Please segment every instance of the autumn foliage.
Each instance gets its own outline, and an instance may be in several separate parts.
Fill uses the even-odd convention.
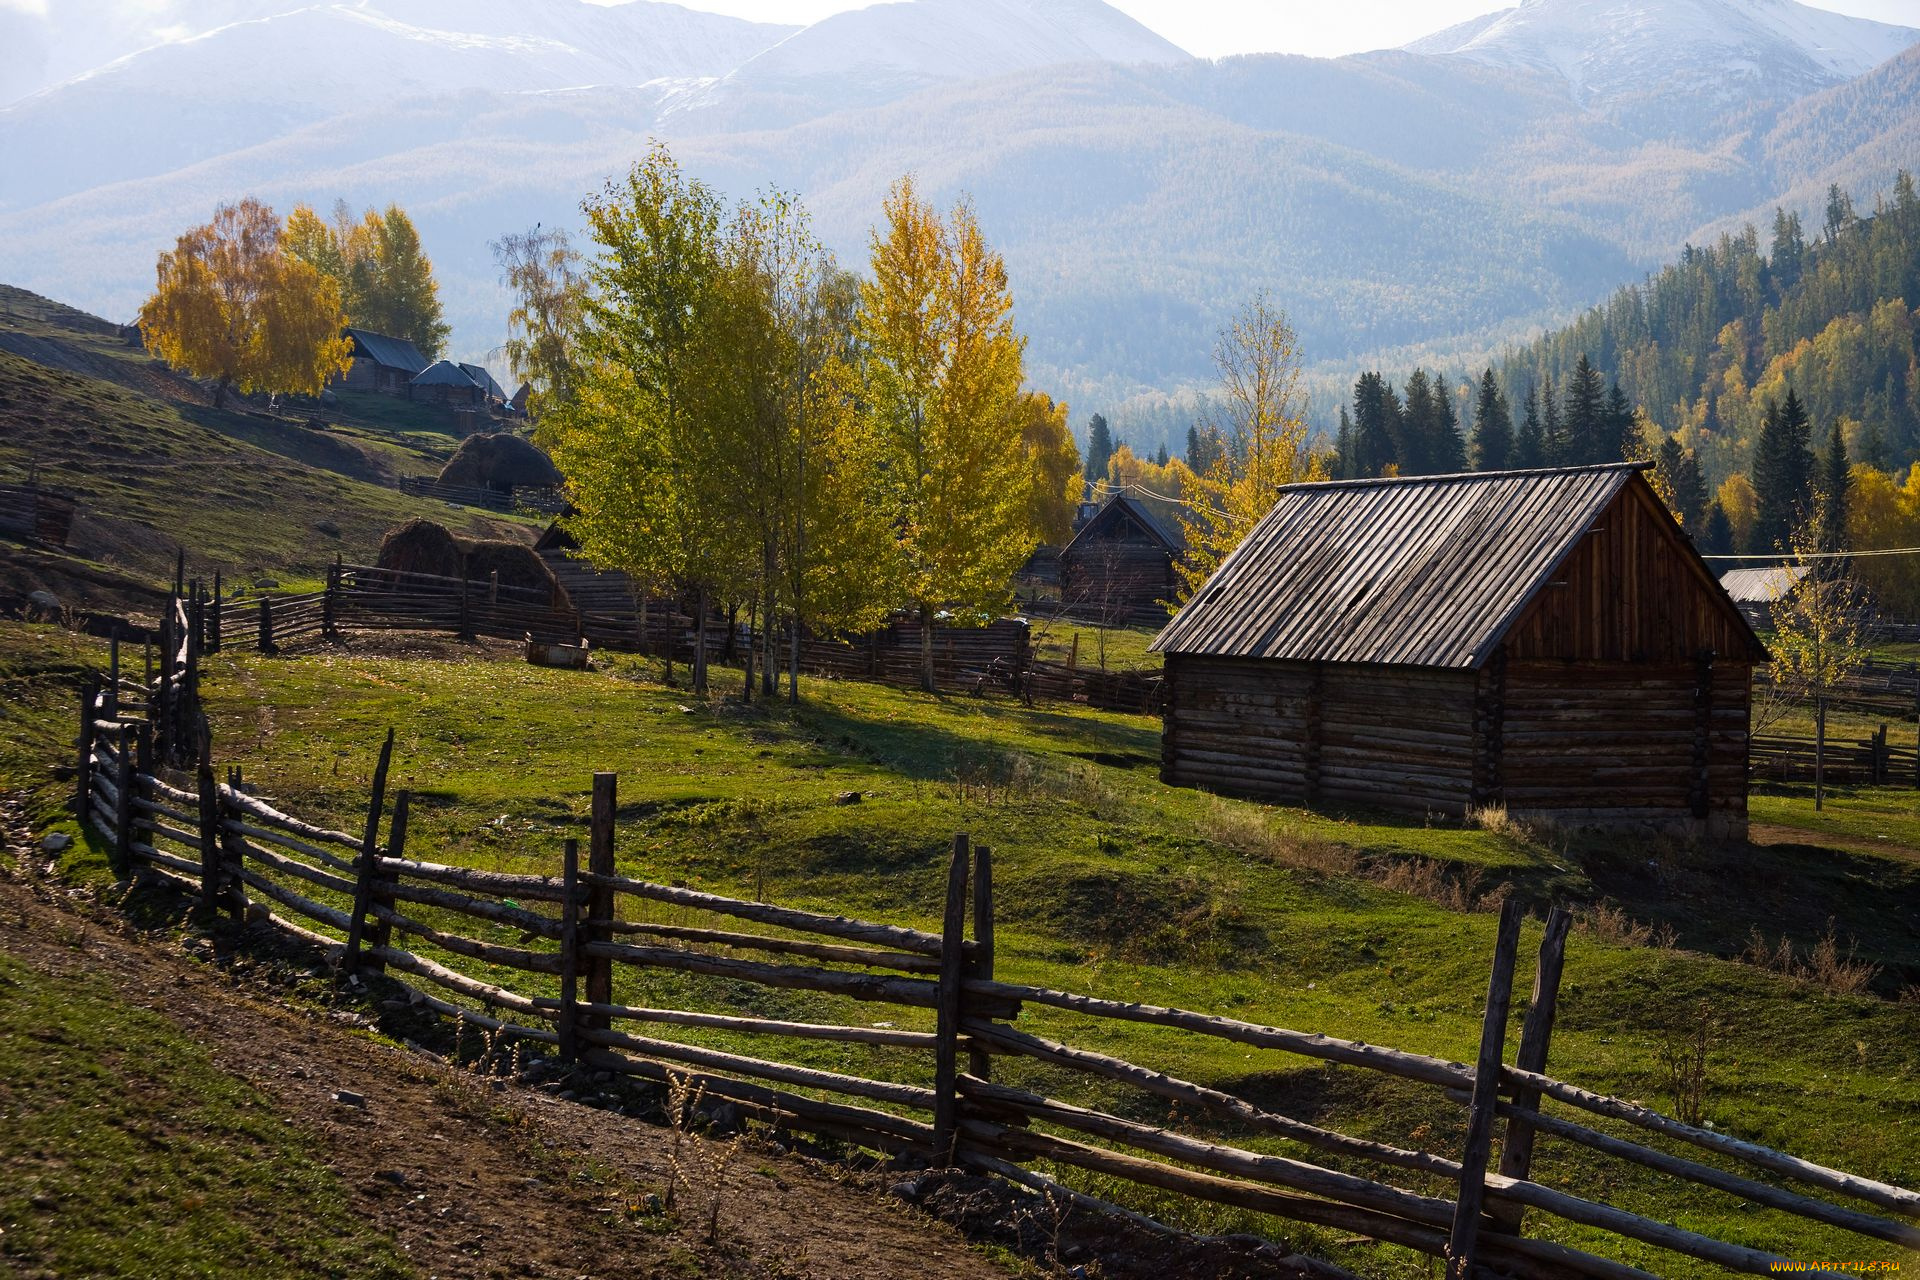
[[[316,394],[350,363],[351,345],[340,336],[345,323],[338,286],[314,267],[283,251],[281,223],[270,208],[253,199],[218,207],[212,221],[180,236],[174,249],[158,258],[156,290],[140,310],[138,323],[148,348],[179,371],[216,382],[216,402],[223,401],[229,387],[251,392]]]

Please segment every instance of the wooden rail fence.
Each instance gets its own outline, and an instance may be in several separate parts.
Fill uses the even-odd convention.
[[[1085,1203],[1101,1204],[1033,1166],[1075,1170],[1405,1246],[1444,1260],[1449,1276],[1639,1278],[1651,1274],[1598,1252],[1524,1234],[1530,1212],[1580,1226],[1582,1241],[1628,1240],[1747,1274],[1769,1274],[1787,1260],[1530,1179],[1540,1145],[1558,1140],[1759,1206],[1882,1242],[1920,1248],[1920,1193],[1763,1147],[1547,1075],[1569,915],[1556,907],[1547,920],[1515,1060],[1503,1055],[1524,915],[1510,900],[1499,915],[1479,1052],[1471,1064],[1205,1013],[1009,982],[996,975],[992,853],[957,835],[952,845],[939,933],[733,898],[621,874],[616,848],[617,777],[595,774],[585,845],[567,838],[554,875],[508,873],[427,862],[408,851],[409,793],[386,794],[395,738],[389,731],[374,767],[364,824],[352,832],[305,820],[251,791],[237,767],[218,779],[203,721],[190,768],[168,769],[158,758],[160,690],[170,686],[197,717],[184,645],[145,683],[114,675],[82,700],[77,807],[108,843],[117,868],[173,878],[207,910],[259,918],[326,951],[346,972],[385,973],[431,1009],[590,1067],[657,1082],[679,1076],[763,1123],[927,1161],[973,1168]],[[1179,1042],[1225,1041],[1257,1052],[1376,1072],[1421,1086],[1466,1109],[1466,1140],[1459,1156],[1354,1136],[1278,1113],[1228,1090],[1040,1034],[1060,1015],[1160,1028],[1177,1062]],[[1017,1060],[1126,1089],[1177,1119],[1147,1124],[1139,1108],[1103,1110],[995,1078],[999,1062]],[[743,988],[816,1002],[827,1015],[773,1017],[737,1012]],[[786,1055],[718,1047],[744,1036],[793,1046]],[[646,999],[649,993],[734,1004],[726,1012]],[[1619,1136],[1624,1128],[1658,1137],[1665,1148]],[[821,1044],[836,1046],[833,1066],[820,1065]],[[144,692],[146,716],[122,692]],[[874,1023],[858,1010],[894,1011]]]

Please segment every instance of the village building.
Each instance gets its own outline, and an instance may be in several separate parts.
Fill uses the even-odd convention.
[[[406,395],[413,380],[432,364],[411,341],[380,334],[364,329],[348,327],[343,334],[352,344],[352,359],[348,371],[340,378],[340,385],[353,390],[370,391],[393,395]]]
[[[1114,494],[1088,517],[1057,559],[1061,603],[1069,610],[1111,624],[1164,619],[1181,583],[1176,566],[1184,551],[1184,541],[1178,530],[1165,523],[1137,499],[1123,492]]]
[[[1738,569],[1722,574],[1719,581],[1729,597],[1756,628],[1773,626],[1773,605],[1786,596],[1807,572],[1806,566],[1779,566]]]
[[[1166,660],[1162,777],[1174,784],[1298,804],[1366,807],[1456,817],[1489,808],[1576,825],[1640,825],[1723,838],[1746,834],[1750,674],[1766,651],[1646,480],[1642,463],[1594,467],[1293,485],[1154,643]]]
[[[441,360],[434,363],[415,376],[409,386],[409,395],[416,400],[437,403],[456,409],[479,409],[484,407],[487,393],[460,365],[448,360]]]

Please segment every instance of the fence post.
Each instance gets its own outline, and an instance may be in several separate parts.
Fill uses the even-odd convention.
[[[936,1001],[936,1039],[933,1157],[934,1167],[951,1167],[954,1162],[957,1128],[958,1096],[957,1092],[958,1046],[961,987],[964,977],[964,943],[970,851],[968,835],[960,833],[954,837],[948,874],[942,932],[942,946]]]
[[[240,834],[228,828],[228,818],[238,824],[243,812],[222,793],[217,808],[219,822],[221,871],[225,877],[225,897],[229,912],[235,921],[244,923],[249,905],[240,871],[244,865],[244,849]],[[242,788],[243,775],[240,766],[231,766],[228,770],[226,787],[236,793]]]
[[[130,727],[123,724],[117,731],[116,745],[118,754],[116,785],[118,793],[115,815],[115,831],[116,873],[125,879],[132,867],[134,762],[131,747]]]
[[[108,713],[113,718],[117,718],[120,706],[120,628],[117,623],[110,640],[109,663],[109,671],[107,683],[108,695]]]
[[[463,566],[460,586],[458,638],[464,641],[474,640],[471,617],[470,586]]]
[[[175,612],[174,608],[175,598],[170,598],[162,618],[160,632],[160,671],[157,691],[153,694],[154,704],[149,711],[148,718],[156,724],[161,755],[164,759],[171,747],[172,736],[169,725],[172,707]]]
[[[75,795],[75,809],[83,825],[88,823],[92,792],[93,758],[97,731],[95,727],[99,698],[99,676],[91,672],[83,685],[80,707],[80,718]]]
[[[973,912],[974,954],[966,969],[967,978],[991,981],[994,975],[994,915],[991,867],[991,849],[985,845],[974,850],[972,895]],[[978,1048],[971,1048],[969,1052],[968,1073],[980,1079],[990,1079],[992,1055]],[[961,1006],[964,1014],[966,1004],[964,999]]]
[[[615,874],[615,825],[617,790],[617,774],[610,772],[594,773],[589,841],[589,871],[593,876],[610,877]],[[591,885],[587,897],[587,926],[584,938],[585,943],[610,941],[614,907],[614,890],[608,885],[596,883]],[[586,968],[586,998],[589,1003],[613,1003],[612,961],[604,957],[590,956]],[[590,1014],[581,1024],[596,1029],[607,1029],[608,1019]]]
[[[343,969],[350,974],[357,971],[361,953],[366,919],[372,900],[372,889],[379,859],[378,836],[380,818],[384,805],[385,787],[394,744],[394,731],[389,728],[378,758],[372,782],[369,809],[357,869],[353,908],[350,920]]]
[[[331,640],[337,638],[336,595],[340,589],[340,561],[337,554],[335,563],[328,568],[322,599],[322,633],[324,638]]]
[[[274,636],[271,597],[261,597],[259,604],[259,630],[258,647],[261,654],[271,655],[277,652]]]
[[[390,863],[403,860],[410,805],[410,791],[402,790],[395,794],[386,857]],[[388,920],[376,919],[370,933],[372,955],[361,966],[365,972],[383,974],[385,970],[384,953],[391,943],[392,926]],[[397,903],[391,889],[399,877],[399,872],[391,868],[380,868],[370,887],[370,902],[392,911]]]
[[[1545,1071],[1557,1006],[1557,994],[1563,968],[1565,944],[1572,917],[1563,907],[1555,906],[1550,911],[1539,953],[1530,1003],[1523,1024],[1515,1066],[1538,1074]],[[1509,1116],[1499,1167],[1500,1174],[1523,1181],[1529,1178],[1536,1130],[1523,1113],[1537,1112],[1541,1097],[1537,1091],[1523,1088],[1515,1091],[1514,1114]],[[1488,1213],[1496,1230],[1508,1234],[1519,1234],[1525,1208],[1519,1204],[1502,1202]]]
[[[1816,729],[1814,774],[1815,790],[1815,810],[1819,811],[1823,809],[1824,792],[1824,775],[1827,699],[1822,695],[1816,699]]]
[[[201,862],[201,906],[209,913],[215,909],[220,890],[220,827],[219,800],[211,759],[211,742],[210,731],[203,729],[200,736],[197,776],[199,835]]]
[[[1447,1249],[1447,1280],[1465,1280],[1474,1273],[1481,1215],[1501,1077],[1512,984],[1523,911],[1519,902],[1511,897],[1503,903],[1499,921],[1476,1068],[1456,1206]]]
[[[223,581],[221,573],[217,568],[208,613],[208,631],[206,653],[217,653],[221,650],[223,610]]]
[[[563,858],[563,887],[565,895],[561,911],[560,963],[560,1004],[556,1026],[559,1052],[563,1060],[574,1063],[578,1057],[576,1035],[577,1005],[579,885],[578,866],[578,840],[572,838],[565,840]]]

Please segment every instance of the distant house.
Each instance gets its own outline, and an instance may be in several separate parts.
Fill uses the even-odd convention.
[[[1274,507],[1153,643],[1166,657],[1162,778],[1171,783],[1292,803],[1347,805],[1458,816],[1486,806],[1578,825],[1644,825],[1715,837],[1745,837],[1751,669],[1768,654],[1634,463],[1593,467],[1305,484],[1283,487]]]
[[[409,384],[408,393],[412,399],[441,404],[454,409],[480,409],[486,405],[486,390],[462,366],[451,361],[441,360],[430,365],[415,376]]]
[[[343,334],[353,344],[352,363],[340,383],[347,388],[396,395],[407,395],[413,379],[427,369],[431,363],[411,341],[350,327]]]
[[[1757,627],[1771,627],[1773,603],[1787,595],[1807,572],[1806,566],[1781,566],[1735,569],[1720,576],[1720,584],[1751,624]]]
[[[1099,616],[1102,621],[1111,623],[1164,618],[1180,584],[1176,564],[1185,550],[1182,536],[1127,493],[1117,493],[1092,513],[1057,558],[1061,601],[1068,609]]]
[[[488,404],[504,406],[508,399],[504,390],[485,367],[473,364],[462,363],[457,366],[482,390]]]

